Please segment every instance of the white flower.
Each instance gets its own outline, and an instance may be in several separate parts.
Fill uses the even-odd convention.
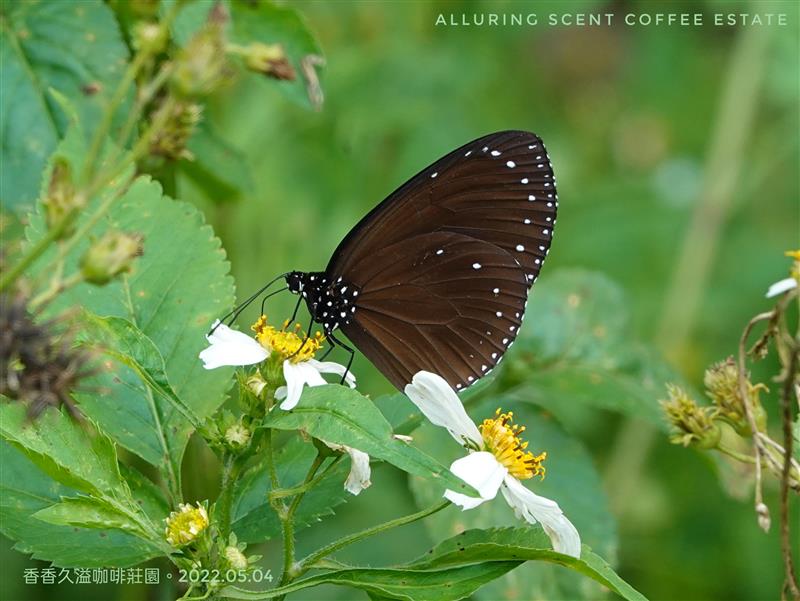
[[[356,378],[346,367],[334,362],[325,362],[314,360],[313,355],[321,346],[321,335],[308,339],[302,339],[294,333],[275,329],[266,325],[266,320],[263,316],[254,326],[257,338],[231,329],[217,320],[212,327],[213,331],[207,338],[210,345],[198,355],[203,360],[205,369],[213,369],[223,366],[242,366],[255,364],[266,360],[273,351],[284,357],[283,370],[286,385],[276,389],[275,398],[283,401],[280,406],[284,410],[293,409],[298,403],[304,386],[317,386],[329,383],[320,375],[326,373],[344,376],[346,382],[351,388],[355,387]],[[247,383],[256,386],[252,389],[258,395],[263,388],[262,381],[252,378]]]
[[[766,297],[769,298],[774,297],[797,287],[798,283],[796,279],[792,277],[789,277],[776,282],[771,285],[766,293]]]
[[[346,453],[350,456],[351,462],[351,467],[350,472],[344,486],[345,490],[354,495],[358,495],[363,490],[367,488],[371,485],[371,471],[369,463],[369,457],[366,453],[348,446],[329,442],[322,440],[326,445],[333,450]]]
[[[531,524],[540,523],[551,541],[555,551],[575,557],[580,557],[581,546],[579,534],[555,501],[537,495],[522,485],[518,477],[527,478],[543,472],[541,464],[547,454],[535,456],[525,451],[525,446],[518,437],[523,428],[511,425],[511,414],[498,414],[495,419],[485,420],[479,429],[467,414],[459,398],[443,378],[430,372],[419,371],[405,388],[405,393],[431,422],[448,430],[453,438],[469,450],[468,455],[453,462],[451,472],[473,487],[480,496],[474,497],[448,490],[443,495],[449,500],[467,510],[495,498],[500,490],[517,517]]]
[[[287,358],[283,364],[283,372],[287,385],[279,387],[276,391],[275,398],[279,400],[284,399],[279,408],[285,410],[292,410],[298,403],[304,386],[320,386],[328,383],[320,374],[325,373],[330,373],[345,377],[345,381],[351,388],[355,387],[356,377],[343,366],[334,362],[322,362],[312,359],[293,363]]]
[[[232,329],[216,320],[212,327],[212,334],[205,336],[211,345],[200,352],[199,357],[203,362],[205,369],[213,369],[223,366],[242,366],[263,362],[268,356],[267,350],[253,338],[244,333]]]

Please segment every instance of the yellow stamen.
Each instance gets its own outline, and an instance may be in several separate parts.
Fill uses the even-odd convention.
[[[546,459],[547,453],[543,452],[537,456],[526,450],[529,443],[520,439],[520,434],[525,431],[525,427],[513,424],[513,412],[503,413],[498,408],[494,418],[484,420],[479,429],[487,449],[494,454],[498,461],[508,469],[510,474],[518,479],[528,479],[538,475],[544,478],[546,469],[541,463]]]
[[[280,331],[271,326],[267,325],[266,316],[262,315],[252,327],[257,341],[270,352],[276,352],[284,358],[288,358],[291,362],[296,363],[311,359],[322,346],[324,339],[323,334],[318,331],[304,342],[305,336],[302,332],[300,324],[296,324],[294,328],[295,332],[285,331],[290,322],[285,321]]]

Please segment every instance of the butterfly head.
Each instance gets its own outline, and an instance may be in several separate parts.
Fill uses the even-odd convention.
[[[300,294],[305,288],[307,278],[307,274],[299,271],[293,271],[286,274],[285,279],[289,291],[294,294]]]

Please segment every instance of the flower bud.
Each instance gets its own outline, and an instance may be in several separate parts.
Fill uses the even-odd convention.
[[[713,365],[705,372],[704,379],[707,394],[715,406],[715,417],[720,417],[730,424],[740,436],[749,436],[751,431],[739,384],[739,370],[732,356]],[[760,390],[765,388],[763,384],[753,385],[749,379],[749,374],[745,374],[745,386],[748,396],[748,401],[753,411],[757,426],[761,431],[766,425],[766,415],[760,403],[759,396]]]
[[[218,2],[211,10],[205,27],[193,37],[177,56],[171,81],[173,89],[179,97],[194,98],[207,96],[221,86],[227,78],[229,69],[226,60],[224,27],[227,20],[227,14],[222,4]]]
[[[260,396],[264,389],[267,383],[263,376],[262,376],[260,372],[257,372],[247,379],[246,384],[248,388],[255,396],[260,398]]]
[[[248,558],[235,546],[229,546],[225,548],[224,553],[225,559],[232,569],[239,570],[244,570],[248,568]]]
[[[156,55],[163,51],[166,47],[168,39],[167,30],[161,27],[155,22],[141,21],[135,24],[132,34],[132,42],[135,49],[139,51],[145,52],[150,55]]]
[[[163,126],[152,138],[149,151],[151,155],[161,156],[173,160],[184,159],[193,160],[193,155],[186,148],[187,143],[201,119],[202,113],[202,105],[180,101],[174,104],[165,103],[157,109],[153,116],[154,121],[159,113],[169,111]]]
[[[109,230],[98,240],[93,243],[82,258],[80,263],[82,275],[86,281],[98,285],[105,285],[116,275],[130,270],[134,259],[142,254],[142,236],[138,234],[132,234],[116,230]]]
[[[771,520],[769,510],[766,504],[762,502],[756,506],[757,519],[759,527],[765,532],[768,532],[771,524]]]
[[[205,506],[198,502],[196,507],[189,504],[179,504],[179,511],[172,511],[166,521],[165,537],[167,541],[174,546],[178,547],[183,546],[192,542],[208,527],[209,523],[208,514]]]
[[[76,194],[73,183],[71,170],[69,165],[64,159],[56,159],[53,165],[47,192],[43,201],[48,227],[52,228],[58,226],[69,214],[82,208],[85,204],[85,198],[80,194]],[[71,233],[67,228],[61,234],[60,239]]]
[[[265,75],[273,79],[293,81],[296,77],[295,71],[291,64],[288,60],[281,44],[276,44],[269,45],[258,42],[253,42],[241,51],[247,68],[251,70]]]
[[[227,428],[224,435],[225,441],[234,448],[240,448],[245,446],[249,442],[251,435],[250,431],[244,426],[238,423]]]
[[[687,447],[691,445],[704,449],[716,448],[720,440],[721,432],[718,426],[714,423],[709,415],[709,408],[701,407],[680,388],[673,385],[667,385],[669,399],[660,401],[668,420],[675,429],[670,440],[675,444],[681,444]]]

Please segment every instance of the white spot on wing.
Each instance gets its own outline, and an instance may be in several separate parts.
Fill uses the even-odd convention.
[[[506,164],[508,168],[514,168],[516,165],[517,164],[513,161],[509,160]]]
[[[482,265],[481,264],[476,262],[472,264],[473,269],[477,270],[481,269]]]

